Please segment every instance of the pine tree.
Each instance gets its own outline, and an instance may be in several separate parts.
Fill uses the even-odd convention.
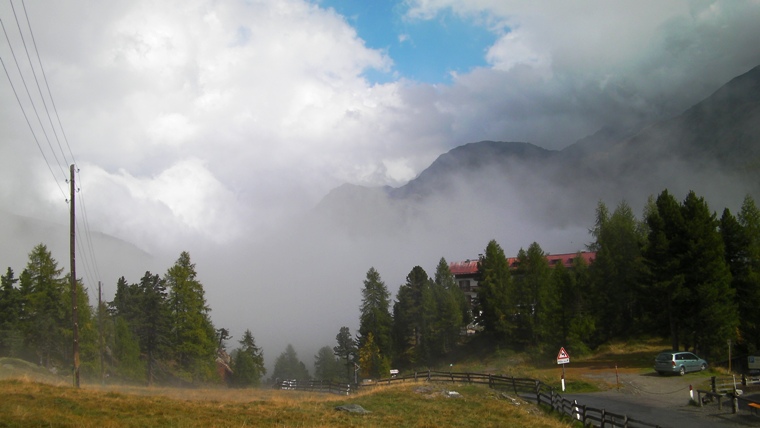
[[[454,276],[451,272],[449,266],[445,258],[441,258],[436,268],[433,286],[433,293],[438,311],[438,322],[440,325],[438,329],[441,335],[441,347],[440,351],[444,353],[452,350],[456,344],[459,338],[462,329],[469,321],[470,314],[466,298],[463,292],[457,284]]]
[[[685,279],[685,286],[690,290],[689,309],[686,326],[691,335],[685,343],[707,356],[722,355],[726,338],[735,339],[735,332],[739,324],[738,311],[734,298],[735,290],[730,287],[731,275],[725,260],[723,241],[718,229],[718,222],[714,213],[710,212],[708,205],[702,197],[697,197],[694,192],[690,192],[682,204],[682,211],[686,226],[683,230],[683,248],[681,268]]]
[[[598,219],[593,234],[596,240],[593,246],[596,252],[595,260],[591,270],[594,283],[594,293],[597,298],[596,304],[598,309],[599,324],[603,327],[602,333],[604,341],[617,337],[625,337],[635,333],[634,329],[641,324],[641,294],[639,288],[643,267],[642,250],[646,238],[641,225],[635,217],[629,205],[623,201],[618,206],[610,217],[603,205],[598,208],[598,216],[607,217]],[[643,296],[644,300],[649,296]]]
[[[367,272],[362,291],[362,300],[360,311],[359,346],[364,344],[369,334],[373,334],[375,342],[381,355],[390,357],[391,353],[391,340],[392,318],[389,311],[390,303],[390,293],[373,266]]]
[[[679,350],[683,317],[687,316],[687,309],[686,300],[689,292],[685,289],[685,278],[680,267],[680,259],[683,254],[682,245],[679,240],[685,226],[682,212],[678,202],[665,189],[656,199],[654,209],[650,209],[647,213],[646,222],[649,229],[647,244],[644,260],[648,275],[647,288],[650,296],[658,296],[651,300],[650,313],[664,315],[660,318],[655,318],[655,325],[667,325],[666,330],[671,338],[671,348],[675,351]]]
[[[353,378],[352,372],[357,356],[357,350],[356,341],[353,339],[349,328],[344,326],[340,328],[339,332],[336,336],[337,345],[333,348],[334,354],[340,359],[341,359],[345,367],[346,373],[346,381],[350,384]]]
[[[741,342],[748,353],[754,353],[760,350],[760,300],[760,211],[751,197],[747,195],[744,200],[740,211],[738,215],[738,219],[745,237],[746,247],[744,261],[745,267],[738,281],[735,285],[736,295],[741,322],[740,326]]]
[[[432,314],[435,310],[430,285],[430,281],[425,271],[419,266],[415,266],[406,277],[407,283],[400,286],[393,308],[393,338],[397,361],[401,364],[429,363],[430,356],[429,341]]]
[[[18,328],[20,315],[20,307],[21,303],[19,290],[16,286],[19,280],[15,277],[12,269],[9,266],[5,275],[0,276],[0,355],[14,357],[19,356],[22,340],[21,333]]]
[[[307,369],[303,362],[298,359],[298,356],[292,345],[288,344],[285,351],[279,355],[275,362],[274,369],[272,376],[272,381],[276,384],[279,382],[286,380],[308,380],[310,377]]]
[[[718,230],[718,223],[715,214],[711,213],[705,200],[691,191],[680,205],[665,190],[657,197],[656,211],[652,210],[648,213],[649,237],[645,257],[651,281],[650,295],[662,296],[663,308],[669,319],[671,341],[673,350],[678,350],[682,344],[687,349],[694,349],[708,356],[722,355],[725,340],[734,338],[739,322],[735,291],[731,286],[731,276],[726,260],[723,239]]]
[[[480,258],[478,265],[478,300],[479,320],[482,324],[485,332],[492,334],[494,338],[500,341],[505,341],[511,338],[515,329],[515,322],[516,308],[510,297],[512,281],[507,260],[503,250],[496,241],[492,239],[486,247],[485,255]]]
[[[254,337],[248,328],[244,333],[243,337],[239,342],[241,347],[236,350],[233,367],[234,371],[233,378],[233,384],[237,387],[243,388],[246,387],[254,387],[259,385],[261,377],[266,374],[263,357],[262,350],[256,346]]]
[[[112,358],[111,363],[113,367],[113,374],[118,377],[136,380],[140,380],[145,379],[147,375],[146,366],[140,359],[140,345],[138,339],[133,333],[126,319],[117,315],[114,319],[114,326],[113,343],[111,356]],[[149,383],[152,377],[147,376]]]
[[[148,385],[152,384],[155,377],[155,363],[161,356],[162,352],[170,341],[170,322],[165,280],[161,279],[158,274],[152,274],[147,270],[137,287],[136,295],[134,301],[138,318],[132,320],[133,329],[138,339],[142,351],[146,356],[146,373],[148,377]]]
[[[518,252],[517,261],[518,265],[514,276],[512,292],[512,300],[518,308],[518,315],[516,319],[517,328],[515,333],[517,338],[522,344],[535,346],[539,345],[541,328],[539,324],[547,297],[547,290],[550,286],[550,273],[546,255],[538,244],[534,242],[529,246],[528,251],[522,249]]]
[[[323,346],[314,357],[314,377],[317,379],[329,381],[338,381],[345,380],[344,367],[342,363],[335,355],[332,348],[329,346]]]

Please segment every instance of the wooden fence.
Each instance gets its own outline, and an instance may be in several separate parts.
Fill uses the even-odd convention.
[[[513,393],[521,398],[530,400],[551,408],[552,410],[568,416],[587,426],[592,426],[606,428],[659,428],[659,425],[636,419],[627,415],[608,412],[606,410],[583,405],[565,398],[551,387],[538,380],[527,378],[519,378],[487,374],[426,371],[378,380],[374,382],[357,385],[352,390],[351,385],[317,381],[286,381],[288,386],[283,388],[310,391],[329,392],[344,395],[349,394],[357,389],[366,389],[386,385],[410,382],[443,382],[459,384],[480,384],[496,390]]]
[[[349,395],[352,391],[352,384],[338,383],[330,381],[318,380],[284,380],[276,382],[275,387],[277,389],[290,390],[296,390],[310,392],[317,392],[330,393],[340,395]]]
[[[743,374],[738,379],[734,376],[712,377],[710,385],[711,390],[697,390],[697,401],[700,407],[702,407],[709,402],[717,401],[718,409],[722,410],[723,405],[722,400],[725,398],[731,405],[731,412],[736,415],[742,406],[751,412],[756,413],[760,410],[760,401],[745,398],[740,395],[748,390],[756,390],[760,389],[760,378],[756,377],[750,377]]]

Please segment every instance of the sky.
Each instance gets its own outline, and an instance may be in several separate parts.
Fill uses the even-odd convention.
[[[476,255],[488,242],[454,243],[418,237],[436,244],[425,249],[389,239],[361,242],[333,234],[317,237],[296,234],[291,226],[333,189],[345,183],[367,186],[400,186],[412,179],[440,155],[459,145],[482,140],[523,141],[557,151],[605,126],[621,129],[634,128],[678,114],[734,77],[760,64],[760,2],[756,0],[519,1],[501,0],[312,1],[294,0],[205,1],[201,0],[104,2],[75,0],[59,2],[9,0],[0,3],[0,55],[5,70],[0,75],[0,212],[62,226],[68,224],[68,165],[75,161],[87,226],[104,244],[93,251],[107,294],[121,274],[135,283],[146,269],[162,274],[182,251],[189,250],[204,283],[215,322],[239,335],[248,327],[264,345],[266,358],[273,360],[286,342],[310,343],[295,347],[305,358],[332,341],[342,325],[357,327],[361,283],[368,268],[374,264],[393,292],[416,263],[432,273],[441,255],[454,260]],[[294,308],[294,324],[309,312],[305,303],[339,304],[341,311],[324,309],[317,334],[307,328],[276,335],[271,320],[286,307]],[[53,242],[59,238],[5,228],[3,242],[19,242],[18,248],[3,251],[0,263],[22,271],[31,237]],[[135,246],[136,261],[114,260],[117,246],[111,237]],[[588,224],[554,232],[577,244]],[[69,260],[65,251],[53,254],[61,262]],[[293,269],[284,261],[303,264],[305,269]],[[97,278],[86,278],[91,290]]]

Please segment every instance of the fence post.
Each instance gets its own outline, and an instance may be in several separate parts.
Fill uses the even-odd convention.
[[[554,391],[552,388],[550,391],[550,406],[552,409],[553,411],[555,408],[555,396]]]
[[[605,427],[606,417],[606,413],[605,409],[602,409],[601,411],[600,424],[600,428],[604,428]]]
[[[535,390],[537,397],[537,404],[541,404],[540,385],[540,381],[536,380],[535,383]]]
[[[488,383],[489,389],[493,389],[493,383],[492,374],[489,373],[488,376]]]
[[[623,428],[628,428],[628,416],[626,415],[624,415],[623,424]]]
[[[711,379],[711,390],[713,393],[717,393],[716,388],[716,376],[712,376]]]
[[[512,378],[513,387],[515,395],[519,394],[517,392],[516,381],[514,375]]]
[[[431,378],[431,372],[432,371],[428,370],[427,375],[427,381],[430,382]]]
[[[734,391],[732,395],[732,414],[736,414],[738,411],[738,397],[736,391]]]

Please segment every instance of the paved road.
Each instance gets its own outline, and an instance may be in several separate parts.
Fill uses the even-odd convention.
[[[690,404],[689,388],[693,385],[695,398],[698,385],[705,383],[708,378],[703,375],[671,376],[660,376],[654,373],[621,373],[618,378],[615,371],[601,370],[588,376],[608,382],[614,388],[607,391],[594,393],[573,393],[569,391],[561,396],[567,399],[576,400],[580,404],[618,414],[623,414],[635,419],[669,428],[752,427],[760,427],[760,416],[753,415],[744,409],[736,415],[732,414],[730,402],[723,400],[723,410],[718,410],[717,403],[710,403],[701,408]],[[759,394],[747,398],[759,399]]]
[[[580,394],[566,394],[566,398],[591,407],[602,408],[613,413],[626,414],[630,417],[650,423],[672,428],[750,427],[760,427],[760,417],[743,412],[736,415],[731,414],[730,404],[724,403],[723,410],[719,411],[715,402],[702,408],[688,404],[688,401],[680,405],[669,404],[669,400],[657,400],[656,398],[639,396],[612,391],[607,392]]]

